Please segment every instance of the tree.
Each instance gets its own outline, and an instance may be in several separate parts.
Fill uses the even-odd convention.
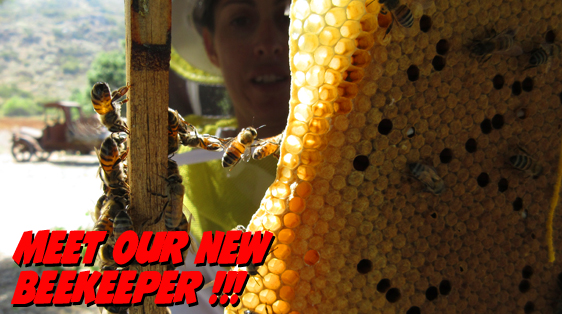
[[[90,92],[93,85],[97,82],[103,81],[108,83],[113,91],[126,84],[126,67],[124,45],[122,45],[122,49],[113,51],[98,53],[91,65],[87,73],[88,85],[82,89],[77,89],[73,90],[70,99],[79,103],[83,106],[84,111],[88,113],[94,113],[90,100]],[[124,115],[124,105],[122,112]]]
[[[100,52],[96,57],[87,73],[88,81],[90,88],[97,82],[102,81],[107,82],[113,90],[125,85],[126,79],[126,72],[125,54],[124,50],[115,50],[117,51],[104,52]]]

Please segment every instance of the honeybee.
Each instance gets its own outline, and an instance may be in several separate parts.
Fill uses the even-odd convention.
[[[178,135],[180,133],[188,133],[187,128],[185,120],[181,116],[177,111],[170,108],[168,108],[168,155],[172,155],[178,150],[180,142]]]
[[[176,162],[170,159],[168,159],[167,177],[165,179],[167,183],[166,190],[166,194],[164,195],[156,193],[151,193],[168,199],[164,206],[164,210],[154,223],[158,223],[164,215],[166,229],[169,231],[175,231],[182,222],[183,210],[183,199],[185,192],[185,188],[182,183],[183,181],[179,173],[179,170]]]
[[[117,141],[115,136],[112,134],[103,141],[99,151],[97,153],[100,164],[104,171],[111,172],[116,164],[125,160],[125,159],[128,154],[128,150],[126,150],[122,153],[120,153],[120,145],[123,143]]]
[[[101,209],[107,199],[107,195],[105,194],[103,194],[98,200],[96,203],[94,211],[94,221],[96,221],[99,219],[101,211]]]
[[[403,4],[401,6],[399,0],[379,0],[379,3],[385,6],[380,9],[379,15],[383,20],[389,18],[389,13],[390,13],[392,20],[386,30],[384,38],[391,31],[394,21],[403,27],[408,28],[412,28],[414,21],[413,15],[411,11],[408,6]],[[366,5],[368,6],[375,1],[373,1]]]
[[[108,215],[102,214],[98,219],[95,225],[93,230],[96,231],[107,231],[109,236],[113,233],[113,223]]]
[[[168,199],[166,208],[164,214],[166,228],[170,231],[174,230],[181,222],[183,214],[182,210],[183,206],[183,199],[185,191],[185,187],[183,186],[181,176],[177,175],[172,175],[166,179],[167,185],[166,191]]]
[[[505,31],[499,34],[498,35],[493,29],[491,36],[485,39],[479,40],[474,40],[470,48],[470,52],[471,56],[476,58],[485,63],[494,54],[499,54],[513,56],[521,55],[523,52],[520,45],[515,42],[515,31],[511,30]]]
[[[509,158],[509,162],[512,167],[518,170],[524,171],[527,174],[534,178],[539,177],[542,173],[543,169],[541,165],[536,161],[530,157],[528,153],[521,147],[518,146],[519,150],[520,150],[525,154],[520,154],[514,155]]]
[[[410,163],[409,167],[414,177],[424,184],[427,190],[439,196],[445,189],[445,184],[442,178],[438,175],[436,170],[432,167],[424,164],[418,163]]]
[[[123,210],[118,213],[113,220],[113,235],[116,241],[124,232],[131,230],[134,230],[132,221],[130,217],[125,210]]]
[[[246,228],[242,225],[237,225],[236,227],[231,230],[234,231],[239,231],[246,232]]]
[[[221,151],[224,147],[224,143],[228,142],[231,139],[221,139],[217,137],[206,134],[200,135],[197,130],[192,124],[186,123],[187,126],[193,130],[193,132],[179,132],[180,142],[182,145],[191,147],[195,148],[199,148],[211,151]]]
[[[168,156],[172,156],[179,148],[179,138],[177,133],[168,133]]]
[[[129,134],[129,130],[126,124],[120,114],[120,108],[122,104],[128,101],[127,99],[119,102],[118,99],[124,96],[128,91],[130,87],[129,85],[120,88],[112,93],[108,84],[104,82],[96,82],[91,91],[91,100],[95,111],[99,114],[100,120],[107,128],[110,132],[124,132]]]
[[[111,265],[115,265],[115,262],[113,258],[113,248],[114,250],[113,244],[107,243],[101,247],[99,254],[104,266]]]
[[[549,54],[541,47],[531,52],[528,68],[536,67],[543,64],[547,63],[547,62],[549,58]]]
[[[546,42],[543,42],[539,48],[531,52],[529,60],[529,65],[525,69],[533,68],[541,65],[546,64],[546,71],[550,70],[551,61],[553,56],[560,53],[560,48],[558,45]]]
[[[123,305],[123,306],[113,304],[111,305],[104,306],[104,307],[108,313],[113,314],[124,314],[128,312],[128,306]]]
[[[255,277],[253,276],[260,276],[261,278],[261,275],[258,270],[260,266],[255,265],[254,263],[251,263],[246,266],[246,270],[250,276]],[[275,251],[276,248],[273,248],[275,249],[269,251],[266,256],[266,257],[274,251]],[[254,278],[254,279],[259,286],[259,282]]]
[[[414,20],[413,15],[411,11],[407,6],[403,4],[391,12],[394,16],[395,20],[402,26],[406,28],[410,28],[413,26]]]
[[[123,163],[128,153],[128,150],[120,154],[119,149],[119,144],[115,139],[113,135],[109,136],[103,141],[99,151],[95,150],[100,163],[100,176],[103,182],[107,187],[112,188],[120,186],[124,186],[128,188],[128,184],[126,182],[126,177]]]
[[[251,152],[251,146],[256,138],[257,136],[257,131],[254,127],[249,127],[242,130],[236,137],[232,139],[228,145],[224,155],[222,159],[222,166],[231,170],[241,159],[245,161],[249,161],[250,156]]]
[[[109,236],[111,236],[113,232],[114,226],[112,221],[120,211],[125,211],[129,203],[128,199],[127,197],[111,194],[110,193],[107,199],[102,207],[100,211],[100,215],[94,227],[94,231],[107,231]]]
[[[280,146],[283,139],[283,132],[281,134],[261,140],[255,147],[253,155],[252,154],[253,159],[259,160],[268,156],[272,154],[278,159],[280,154]]]

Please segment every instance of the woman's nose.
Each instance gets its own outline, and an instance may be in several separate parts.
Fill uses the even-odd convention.
[[[255,56],[259,57],[270,56],[274,56],[281,55],[283,51],[283,47],[288,45],[288,41],[287,37],[283,42],[283,37],[279,30],[275,27],[271,21],[266,21],[260,25],[257,33],[256,44],[254,48]],[[288,29],[286,32],[288,33]]]

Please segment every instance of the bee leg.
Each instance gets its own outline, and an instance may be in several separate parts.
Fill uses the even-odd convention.
[[[126,158],[129,152],[129,148],[127,148],[125,152],[122,152],[124,153],[120,155],[118,160],[120,161],[118,162],[124,161]]]
[[[165,212],[165,210],[169,203],[169,199],[165,204],[159,216],[153,221],[151,225],[154,225],[158,223],[162,218]],[[144,225],[146,222],[143,223],[143,224]]]
[[[163,198],[167,198],[167,195],[165,195],[157,193],[150,191],[149,192],[150,194],[162,197]]]
[[[522,146],[518,144],[517,147],[519,150],[525,154],[530,157],[530,155]]]
[[[369,2],[366,6],[367,7],[371,5],[371,4],[375,2],[375,0],[373,0]]]
[[[383,36],[383,40],[385,39],[388,34],[389,34],[392,29],[394,22],[394,16],[393,19],[391,23],[387,28],[385,32],[385,35]]]

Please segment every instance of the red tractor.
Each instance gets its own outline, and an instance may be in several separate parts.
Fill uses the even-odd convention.
[[[34,155],[41,161],[47,160],[53,151],[79,152],[82,154],[90,154],[94,149],[94,147],[99,148],[102,142],[110,133],[99,121],[95,116],[89,117],[85,117],[79,104],[73,102],[62,101],[44,104],[44,115],[46,127],[42,130],[26,127],[22,127],[17,131],[13,133],[12,140],[12,154],[17,162],[29,162]]]

